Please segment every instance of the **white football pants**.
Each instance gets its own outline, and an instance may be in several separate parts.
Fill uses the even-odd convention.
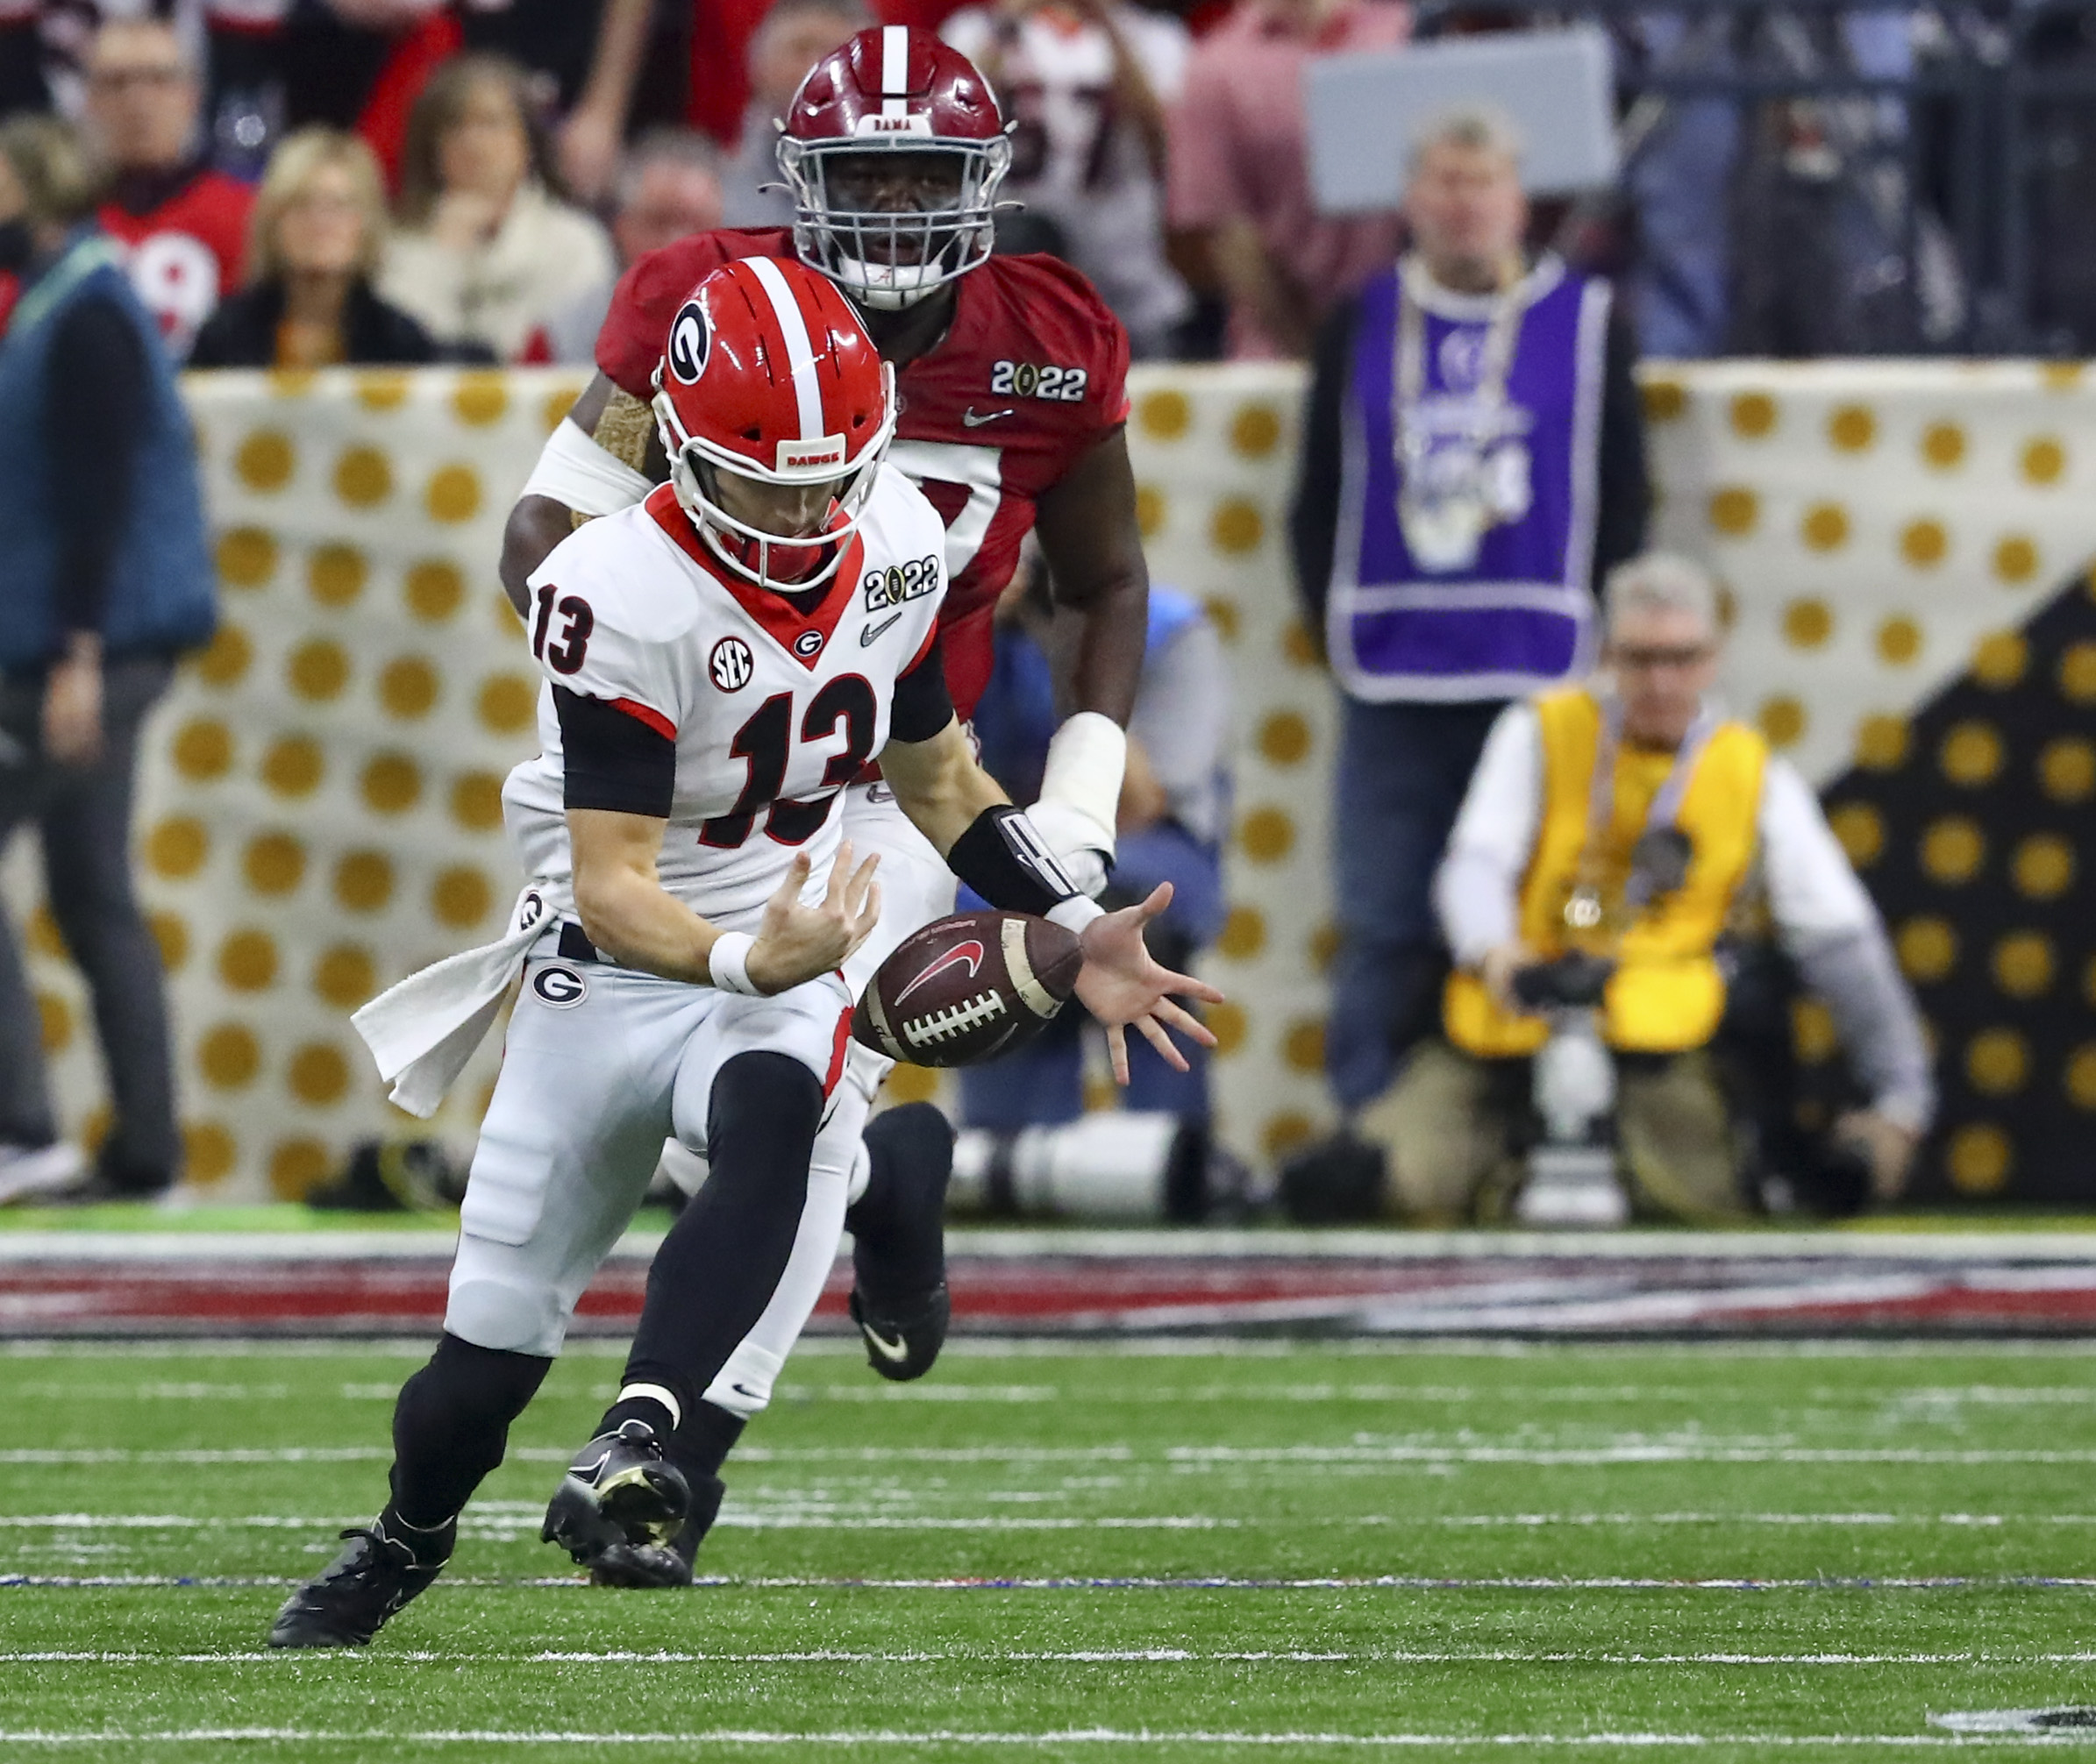
[[[834,973],[771,998],[752,998],[559,957],[557,935],[549,932],[533,950],[507,1033],[501,1071],[480,1135],[464,1199],[445,1326],[447,1332],[481,1347],[550,1357],[559,1352],[579,1298],[640,1204],[667,1136],[703,1149],[714,1078],[729,1059],[750,1050],[783,1053],[805,1063],[835,1101],[860,1092],[842,1080],[852,994]],[[857,1135],[847,1141],[817,1139],[810,1191],[844,1193]],[[848,1113],[863,1121],[863,1100]]]
[[[845,1072],[816,1145],[806,1204],[786,1273],[755,1327],[731,1355],[704,1397],[704,1400],[745,1419],[765,1408],[788,1356],[812,1313],[837,1256],[846,1209],[866,1189],[870,1170],[860,1137],[874,1097],[894,1062],[854,1040],[849,1043]],[[942,857],[898,807],[888,786],[877,784],[848,788],[842,831],[853,845],[855,862],[878,850],[881,911],[876,929],[843,970],[854,1002],[881,964],[916,929],[953,911],[958,884]]]

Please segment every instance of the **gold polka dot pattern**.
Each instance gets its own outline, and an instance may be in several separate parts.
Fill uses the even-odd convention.
[[[336,1168],[353,1144],[403,1130],[346,1016],[410,969],[493,934],[521,881],[501,824],[500,780],[535,748],[536,674],[494,574],[505,517],[549,430],[581,388],[575,371],[435,371],[193,377],[182,387],[197,432],[221,602],[217,635],[183,663],[147,732],[135,820],[139,889],[167,971],[183,1086],[188,1178],[233,1201],[301,1192]],[[33,899],[18,902],[31,986],[45,1007],[55,1105],[73,1137],[86,1140],[106,1092],[77,978]],[[1251,389],[1235,396],[1204,440],[1251,476],[1285,476],[1294,398]],[[431,1128],[463,1155],[500,1050],[494,1036]],[[1228,423],[1246,416],[1240,437],[1264,458],[1229,453]],[[1208,511],[1228,493],[1221,487],[1188,505]],[[1253,555],[1273,567],[1271,539]]]

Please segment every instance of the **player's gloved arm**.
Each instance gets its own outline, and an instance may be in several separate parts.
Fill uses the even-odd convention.
[[[529,615],[531,576],[580,521],[615,512],[640,500],[668,474],[645,408],[599,373],[549,438],[506,523],[499,569],[505,592],[520,616]]]
[[[1167,883],[1138,905],[1109,914],[1077,891],[1027,815],[1011,806],[996,782],[980,768],[959,723],[949,716],[941,731],[925,741],[891,740],[882,757],[882,772],[905,813],[937,848],[958,876],[995,907],[1044,916],[1080,934],[1085,959],[1076,994],[1106,1028],[1115,1075],[1121,1084],[1128,1081],[1124,1030],[1134,1025],[1169,1063],[1183,1071],[1187,1063],[1166,1032],[1167,1024],[1204,1045],[1215,1045],[1212,1032],[1173,1000],[1173,994],[1220,1002],[1223,994],[1203,982],[1166,970],[1149,955],[1142,928],[1168,907],[1173,891]]]
[[[1134,705],[1147,637],[1149,581],[1137,515],[1135,484],[1123,431],[1116,427],[1038,500],[1036,530],[1051,571],[1058,611],[1055,647],[1072,646],[1071,693],[1076,709],[1053,736],[1033,820],[1074,881],[1089,895],[1102,892],[1115,857],[1116,812],[1126,756],[1124,729]]]

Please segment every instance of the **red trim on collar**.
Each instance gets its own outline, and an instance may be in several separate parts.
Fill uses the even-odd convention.
[[[720,585],[786,654],[811,672],[832,637],[853,594],[864,548],[860,535],[852,533],[823,598],[805,618],[785,597],[747,581],[725,568],[709,553],[669,485],[658,486],[645,500],[645,507],[660,530],[714,581]],[[804,655],[795,644],[811,630],[822,640]]]

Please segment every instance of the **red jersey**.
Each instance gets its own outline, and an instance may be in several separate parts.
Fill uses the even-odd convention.
[[[254,194],[249,187],[217,171],[203,170],[160,206],[136,215],[112,203],[103,204],[96,218],[124,254],[134,291],[158,322],[170,352],[178,361],[186,356],[196,333],[225,294],[239,282],[246,253],[246,235]]]
[[[945,523],[949,587],[941,615],[945,672],[958,713],[969,716],[991,676],[995,604],[1016,568],[1022,541],[1033,525],[1036,501],[1126,419],[1129,346],[1124,330],[1082,274],[1050,257],[997,255],[959,280],[952,324],[938,346],[898,370],[899,420],[890,459],[917,483]],[[596,365],[620,388],[645,402],[675,311],[698,281],[727,260],[750,255],[793,256],[789,230],[724,230],[688,237],[638,260],[620,281],[597,342]]]

